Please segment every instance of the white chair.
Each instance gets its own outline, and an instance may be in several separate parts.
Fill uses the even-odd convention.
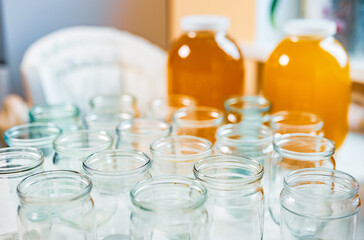
[[[38,40],[29,47],[24,56],[21,65],[21,71],[28,94],[33,104],[48,103],[71,102],[78,105],[84,111],[88,109],[88,100],[95,95],[127,93],[136,96],[141,112],[145,112],[147,104],[151,99],[166,96],[166,53],[159,48],[142,38],[123,31],[107,27],[91,27],[81,26],[62,29],[48,35]]]

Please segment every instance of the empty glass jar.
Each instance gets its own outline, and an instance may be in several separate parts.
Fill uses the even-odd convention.
[[[117,127],[116,131],[118,136],[116,146],[116,148],[121,149],[135,149],[144,153],[149,154],[149,149],[152,142],[159,138],[171,135],[172,128],[170,124],[162,120],[138,118],[128,121],[122,121]]]
[[[308,134],[298,133],[296,134],[285,134],[274,139],[273,144],[274,152],[272,156],[272,161],[270,173],[268,200],[269,208],[270,213],[276,223],[279,224],[280,216],[280,202],[279,197],[280,193],[283,188],[283,181],[285,176],[289,173],[294,170],[306,168],[324,168],[335,169],[335,161],[333,157],[335,150],[335,144],[330,139]]]
[[[150,147],[150,149],[153,161],[152,172],[153,176],[160,175],[172,175],[193,176],[193,167],[196,162],[204,158],[211,156],[212,152],[212,143],[205,139],[192,136],[170,136],[168,137],[162,138],[155,141]]]
[[[20,147],[9,147],[0,149],[0,220],[0,239],[8,240],[18,239],[17,217],[16,219],[18,202],[16,190],[18,184],[24,177],[43,171],[42,164],[44,159],[42,152],[34,148]]]
[[[284,184],[280,199],[281,201],[281,240],[288,240],[313,239],[335,239],[356,240],[356,232],[358,217],[358,212],[360,207],[359,190],[359,183],[351,176],[343,172],[335,170],[320,168],[315,169],[303,169],[292,172],[285,177]]]
[[[88,177],[73,171],[49,171],[32,175],[26,178],[18,185],[17,190],[20,201],[20,205],[18,209],[18,217],[19,239],[24,240],[34,239],[41,240],[52,240],[67,239],[82,240],[97,239],[95,221],[93,201],[90,196],[92,185],[91,181]]]
[[[122,94],[118,95],[101,95],[93,97],[89,102],[90,105],[93,110],[98,110],[116,112],[131,113],[134,117],[139,117],[139,111],[137,107],[136,100],[137,99],[133,96],[128,94]]]
[[[193,98],[189,96],[181,94],[170,94],[167,98],[163,99],[156,99],[150,102],[148,112],[148,117],[150,118],[163,120],[171,123],[172,121],[172,117],[175,111],[181,108],[186,107],[195,106],[197,101]]]
[[[202,107],[199,106],[195,107],[190,107],[182,108],[176,111],[173,116],[173,130],[174,134],[179,135],[190,135],[207,139],[213,143],[215,142],[215,136],[217,128],[222,124],[224,120],[222,112],[215,108],[209,107]]]
[[[51,122],[57,124],[61,128],[63,132],[75,131],[81,128],[81,123],[79,118],[80,114],[79,108],[75,105],[67,103],[62,104],[45,104],[37,105],[31,108],[29,113],[31,122]]]
[[[298,111],[280,111],[272,115],[270,121],[270,127],[275,131],[275,135],[277,136],[288,133],[304,133],[323,136],[322,128],[324,123],[317,115],[308,112]]]
[[[269,121],[269,112],[271,107],[271,103],[263,97],[259,96],[239,96],[241,97],[236,97],[226,100],[224,104],[226,121],[228,123],[234,123],[247,122],[261,124],[259,123],[264,123]]]
[[[206,205],[209,216],[212,216],[208,239],[213,240],[219,240],[223,239],[236,240],[240,239],[259,240],[263,239],[264,207],[264,195],[261,181],[263,174],[263,166],[256,161],[247,158],[234,156],[216,156],[203,159],[196,163],[194,167],[194,175],[208,190],[208,195]]]
[[[106,132],[93,130],[79,130],[79,131],[63,134],[56,138],[54,142],[53,141],[53,146],[56,152],[53,159],[54,164],[57,169],[63,170],[67,170],[82,171],[82,163],[86,157],[94,153],[106,150],[111,149],[113,145],[113,138],[108,134]]]
[[[206,189],[199,183],[190,178],[173,176],[163,176],[151,178],[140,182],[131,190],[131,196],[134,207],[131,217],[130,232],[132,240],[149,240],[156,239],[160,240],[183,239],[204,240],[208,240],[208,215],[204,205],[206,198]]]
[[[151,161],[144,153],[133,150],[109,150],[90,155],[83,163],[83,167],[86,173],[92,180],[93,184],[92,197],[95,203],[96,215],[99,239],[129,239],[129,222],[132,206],[130,196],[130,189],[139,181],[150,177],[149,170],[151,166]]]
[[[9,129],[5,132],[4,137],[5,141],[9,147],[33,147],[38,149],[42,151],[44,155],[44,159],[43,168],[46,170],[50,170],[54,168],[53,161],[54,152],[52,144],[55,138],[56,138],[60,135],[62,130],[57,126],[51,123],[44,123],[40,122],[38,123],[30,123],[16,126]]]

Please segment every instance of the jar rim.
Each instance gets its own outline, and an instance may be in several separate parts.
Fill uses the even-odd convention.
[[[53,171],[47,171],[34,174],[29,176],[25,178],[18,184],[17,189],[17,193],[20,200],[25,203],[41,204],[48,205],[56,205],[62,203],[79,200],[83,198],[89,194],[92,188],[92,182],[90,178],[80,173],[75,171],[61,170],[55,170]],[[59,196],[56,198],[43,197],[39,196],[31,196],[31,191],[39,190],[39,184],[45,184],[49,187],[52,187],[52,181],[58,181],[61,180],[68,182],[67,186],[71,185],[79,187],[80,189],[71,194],[61,197]],[[37,194],[33,192],[33,195]]]
[[[250,126],[248,126],[240,124],[225,124],[227,125],[220,126],[216,132],[216,138],[218,142],[220,138],[223,142],[226,142],[232,145],[250,144],[259,145],[264,145],[270,143],[272,143],[273,139],[273,133],[272,129],[266,126],[262,125],[258,127],[253,128]],[[237,131],[237,133],[233,135],[236,136],[237,134],[244,135],[244,132],[248,134],[252,132],[257,133],[257,138],[255,139],[240,139],[230,138],[230,137],[229,133],[233,133],[235,131]]]
[[[282,155],[287,157],[298,158],[302,160],[306,157],[319,158],[327,158],[332,156],[335,152],[335,147],[336,149],[335,143],[331,140],[320,136],[303,133],[291,133],[287,134],[284,134],[273,139],[273,145],[274,151]],[[296,151],[288,150],[284,148],[284,144],[288,143],[293,140],[300,140],[301,143],[303,139],[315,140],[316,143],[320,143],[317,140],[320,140],[320,142],[325,148],[323,151],[315,152],[300,152]]]
[[[197,181],[191,178],[182,176],[158,176],[152,178],[146,179],[141,181],[134,186],[130,192],[131,197],[133,205],[147,211],[155,212],[158,211],[164,211],[168,212],[175,211],[187,211],[199,208],[205,203],[206,199],[206,195],[207,191],[205,187]],[[170,199],[168,198],[169,204],[163,204],[159,201],[155,203],[149,202],[142,198],[138,198],[139,194],[144,191],[154,189],[160,187],[164,187],[166,186],[178,187],[185,188],[190,188],[189,195],[190,196],[194,195],[196,199],[192,199],[183,203],[179,202],[172,204]],[[163,194],[156,195],[163,197]],[[191,191],[195,192],[195,194],[191,194]],[[182,199],[174,199],[179,201]]]
[[[149,170],[151,166],[151,161],[149,157],[145,153],[135,150],[119,150],[108,150],[92,154],[86,158],[83,162],[83,167],[85,171],[94,175],[105,177],[130,177],[130,176],[143,173]],[[100,170],[92,166],[95,162],[104,160],[108,157],[113,157],[114,160],[117,157],[126,157],[140,160],[140,165],[132,169],[128,170],[120,171],[116,170],[114,171],[110,171]]]
[[[209,188],[226,191],[233,190],[239,190],[253,183],[255,183],[261,180],[264,173],[264,169],[262,165],[257,161],[246,157],[238,156],[220,155],[205,158],[195,163],[193,170],[195,178],[203,182],[204,183],[208,184]],[[232,170],[245,170],[243,171],[236,171],[224,172],[229,169]],[[224,174],[219,175],[217,170],[222,170]],[[246,173],[252,174],[247,176]]]
[[[61,103],[57,104],[41,104],[33,106],[29,111],[29,115],[32,122],[42,121],[49,122],[56,120],[72,119],[75,118],[79,117],[80,112],[79,108],[75,105],[70,103]],[[53,110],[57,110],[58,113],[61,112],[65,114],[60,116],[54,116],[50,111]]]
[[[165,136],[170,134],[172,130],[172,128],[171,124],[165,121],[157,119],[139,118],[135,118],[129,120],[121,121],[116,128],[117,135],[126,134],[136,137],[137,136],[143,136],[148,137],[156,135],[163,135]],[[134,126],[134,123],[138,123],[142,125],[138,128],[141,129],[154,130],[152,131],[146,131],[148,132],[143,131],[142,133],[136,133],[128,131],[129,130]],[[157,133],[156,130],[155,132],[157,126],[159,128]]]
[[[89,101],[89,105],[93,108],[95,108],[101,105],[99,104],[103,102],[103,100],[109,100],[126,101],[132,103],[130,104],[135,104],[136,102],[136,97],[130,94],[111,94],[109,95],[99,95],[92,97]]]
[[[154,99],[149,102],[149,106],[151,109],[156,108],[162,106],[169,106],[170,104],[170,102],[178,102],[182,105],[187,106],[195,106],[196,104],[196,99],[188,95],[180,94],[170,94],[165,98],[160,98]]]
[[[271,108],[271,102],[262,96],[236,96],[238,97],[233,97],[229,99],[228,99],[224,102],[224,106],[227,111],[232,111],[246,114],[252,111],[261,113],[266,112],[268,112]],[[234,105],[239,103],[246,107],[234,107]]]
[[[206,155],[210,155],[212,152],[212,147],[213,147],[212,143],[208,140],[203,138],[187,135],[177,135],[173,136],[169,136],[160,138],[154,141],[150,146],[150,150],[152,155],[159,157],[168,158],[171,160],[178,160],[183,161],[196,159],[197,158],[206,157]],[[189,154],[173,154],[165,153],[158,151],[158,148],[168,143],[170,145],[182,143],[180,142],[184,140],[188,140],[188,144],[189,143],[195,142],[195,144],[199,144],[199,146],[203,146],[204,149],[197,153]]]
[[[324,124],[321,118],[318,116],[314,114],[309,112],[299,111],[293,110],[295,111],[280,111],[275,113],[271,115],[270,122],[270,126],[276,131],[283,128],[284,129],[288,129],[292,128],[299,131],[308,130],[313,131],[317,131],[321,130]],[[280,122],[280,121],[290,119],[296,119],[298,118],[307,120],[307,122],[311,122],[313,123],[302,125],[296,125],[288,124]]]
[[[53,140],[57,137],[62,133],[62,129],[56,125],[52,123],[48,122],[32,122],[34,123],[29,123],[18,125],[8,129],[4,134],[4,139],[6,143],[10,146],[26,146],[31,147],[44,145],[48,144],[52,144]],[[40,132],[44,133],[48,133],[50,135],[41,137],[31,138],[21,138],[21,135],[25,132]]]
[[[223,113],[219,110],[215,108],[211,107],[203,106],[192,106],[188,107],[184,107],[177,110],[175,112],[172,117],[172,120],[174,124],[180,125],[188,127],[189,126],[194,127],[198,126],[199,127],[203,127],[216,126],[220,125],[223,121]],[[198,120],[194,120],[182,119],[187,116],[188,116],[188,112],[200,112],[204,113],[212,119]]]
[[[80,130],[76,131],[67,133],[64,133],[58,136],[53,142],[53,146],[56,152],[60,153],[69,154],[73,154],[69,152],[70,150],[75,151],[79,151],[83,152],[83,151],[91,149],[95,149],[94,153],[95,152],[98,152],[110,148],[113,144],[113,138],[111,135],[104,131],[90,130]],[[85,147],[70,147],[61,145],[64,143],[67,143],[70,139],[79,137],[80,136],[84,136],[82,135],[93,136],[92,140],[93,139],[101,139],[103,141],[96,146],[89,147],[91,146]]]
[[[6,156],[6,164],[11,164],[11,161],[8,160],[8,157],[17,156],[16,158],[19,159],[19,154],[21,154],[21,158],[25,158],[32,159],[32,162],[25,164],[23,161],[23,165],[10,165],[11,167],[7,166],[4,170],[1,166],[0,168],[0,175],[6,174],[15,174],[32,170],[42,165],[44,161],[44,154],[39,150],[35,148],[31,147],[7,147],[5,148],[0,148],[0,163],[2,162],[2,158]]]
[[[134,116],[132,113],[124,112],[107,111],[95,110],[91,110],[84,115],[84,119],[86,123],[86,124],[90,122],[97,122],[104,118],[105,117],[116,116],[114,117],[119,118],[118,121],[120,122],[126,120],[130,120],[134,118]]]

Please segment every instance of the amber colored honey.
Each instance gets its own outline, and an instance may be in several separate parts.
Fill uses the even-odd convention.
[[[224,101],[235,95],[241,95],[243,91],[244,73],[243,58],[241,53],[235,42],[228,37],[223,33],[218,33],[207,31],[200,31],[196,32],[191,32],[187,33],[178,39],[169,51],[168,66],[168,94],[185,94],[193,97],[197,100],[197,104],[201,106],[209,106],[224,110]]]
[[[341,44],[332,37],[325,38],[321,37],[290,37],[285,39],[278,45],[269,58],[265,66],[263,77],[263,93],[266,98],[272,102],[272,112],[287,110],[299,110],[311,112],[319,116],[324,122],[323,130],[326,137],[334,141],[337,147],[342,144],[348,131],[348,121],[347,117],[350,100],[351,82],[349,76],[349,69],[348,56]]]

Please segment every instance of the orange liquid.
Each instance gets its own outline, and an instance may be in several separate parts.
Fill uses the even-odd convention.
[[[342,144],[348,131],[348,121],[347,117],[350,100],[351,84],[349,76],[349,70],[348,55],[340,43],[331,37],[327,38],[301,37],[293,37],[285,39],[278,45],[269,58],[264,69],[263,95],[272,102],[272,112],[287,110],[299,110],[311,112],[321,117],[324,123],[323,130],[326,137],[334,141],[338,147]]]
[[[190,32],[182,36],[170,49],[168,61],[168,94],[185,94],[197,98],[197,105],[214,107],[223,110],[224,101],[234,95],[241,95],[243,92],[244,71],[242,54],[233,40],[223,34],[205,31],[199,32]]]

